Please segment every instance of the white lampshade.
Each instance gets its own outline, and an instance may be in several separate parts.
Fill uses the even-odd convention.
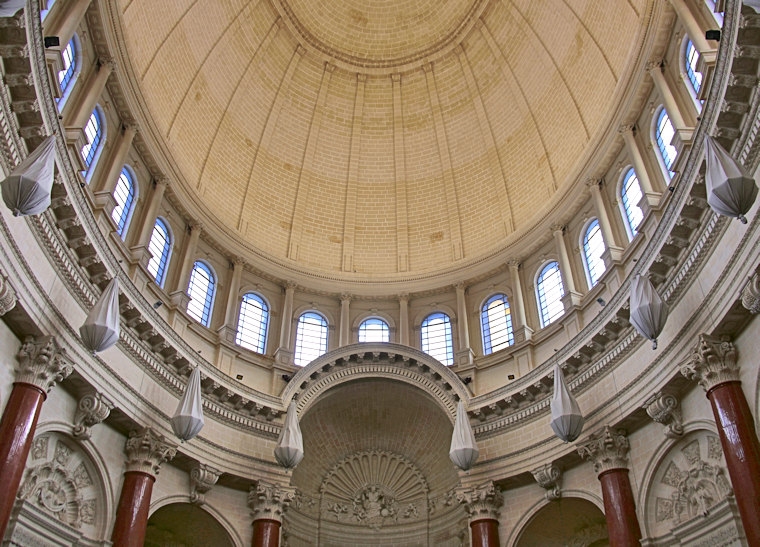
[[[274,450],[275,457],[279,464],[286,468],[291,469],[297,466],[304,457],[303,440],[299,424],[296,405],[295,401],[291,401],[286,416],[285,422],[281,431],[276,448]]]
[[[197,435],[204,426],[201,389],[201,376],[200,369],[195,367],[190,375],[186,389],[171,420],[171,426],[176,436],[183,441],[188,441]]]
[[[475,463],[479,456],[479,452],[473,431],[463,402],[459,401],[457,406],[457,410],[454,429],[449,454],[451,460],[456,466],[465,471],[471,468]]]
[[[119,339],[120,331],[119,298],[119,290],[118,279],[114,277],[103,292],[93,308],[89,313],[84,323],[79,330],[84,346],[94,353],[103,351],[114,345]]]

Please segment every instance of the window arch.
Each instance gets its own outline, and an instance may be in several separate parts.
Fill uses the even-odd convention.
[[[633,168],[631,167],[624,173],[620,187],[620,201],[622,209],[629,240],[633,239],[638,232],[638,228],[644,216],[639,204],[644,196],[637,176]]]
[[[510,308],[508,300],[505,294],[500,293],[492,296],[486,300],[481,309],[481,322],[484,354],[487,355],[494,352],[514,344],[514,339]]]
[[[80,56],[80,49],[77,35],[74,35],[70,40],[62,52],[62,70],[58,72],[58,80],[61,92],[61,98],[57,100],[60,109],[66,96],[67,97],[71,87],[72,87],[76,76],[79,72],[81,63]]]
[[[93,111],[87,123],[84,128],[84,132],[88,142],[81,148],[81,155],[86,167],[86,179],[91,176],[97,158],[104,142],[105,132],[105,127],[104,118],[101,107],[98,104]]]
[[[697,71],[697,67],[700,57],[700,55],[693,43],[689,38],[686,38],[684,44],[682,61],[684,65],[684,69],[692,92],[695,98],[699,93],[702,83],[703,75]],[[701,108],[701,102],[697,101],[697,103]]]
[[[390,342],[390,329],[388,323],[382,319],[375,317],[366,318],[359,326],[358,333],[358,339],[360,343],[369,342]]]
[[[321,314],[314,312],[306,312],[300,316],[297,324],[294,363],[298,366],[305,366],[315,359],[322,355],[327,351],[328,334],[328,322]]]
[[[664,107],[661,106],[658,111],[654,133],[660,159],[665,168],[666,177],[670,180],[675,174],[672,168],[675,162],[678,152],[676,147],[671,144],[676,133]]]
[[[541,327],[546,327],[564,314],[564,305],[561,300],[564,296],[564,288],[558,262],[553,261],[546,264],[540,271],[537,277],[536,284],[536,290],[541,322]]]
[[[243,295],[240,306],[237,330],[235,342],[239,345],[257,352],[263,354],[265,350],[269,319],[269,307],[266,301],[259,295],[252,292],[248,292]]]
[[[206,327],[210,326],[214,298],[216,287],[216,277],[211,267],[203,261],[196,261],[191,272],[187,293],[190,298],[187,307],[187,313],[193,318]]]
[[[162,288],[165,282],[167,266],[169,262],[172,244],[172,237],[167,222],[159,216],[156,220],[148,247],[151,257],[147,265],[148,270],[154,278],[156,283]]]
[[[124,239],[130,222],[136,201],[137,188],[132,170],[126,164],[122,169],[113,194],[116,204],[112,212],[111,216],[117,227],[117,233]]]
[[[598,219],[594,217],[587,225],[582,237],[583,261],[589,288],[595,286],[602,275],[606,270],[606,266],[602,257],[606,247],[600,227]]]
[[[421,341],[422,351],[441,362],[443,364],[449,366],[454,363],[453,354],[453,344],[451,322],[449,316],[441,312],[437,312],[427,316],[422,322],[421,327]]]

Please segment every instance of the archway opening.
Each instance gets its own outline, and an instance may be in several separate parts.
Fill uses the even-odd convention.
[[[521,532],[516,543],[516,547],[563,547],[567,545],[583,545],[589,547],[605,547],[609,546],[605,517],[601,510],[591,502],[580,498],[567,497],[557,500],[546,505],[537,512]]]
[[[146,536],[144,543],[145,547],[162,547],[167,545],[187,547],[205,547],[211,545],[218,547],[234,547],[234,542],[221,524],[211,515],[198,506],[187,503],[173,503],[160,508],[153,513],[148,520]]]

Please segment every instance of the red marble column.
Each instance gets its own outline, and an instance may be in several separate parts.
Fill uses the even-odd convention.
[[[760,445],[751,412],[739,381],[732,381],[716,385],[707,392],[707,396],[711,403],[730,478],[733,485],[734,495],[749,545],[760,545]]]
[[[633,495],[627,469],[619,468],[605,471],[599,474],[601,485],[607,526],[610,545],[614,547],[639,547],[642,536],[636,513]]]
[[[46,397],[44,391],[33,385],[15,382],[0,423],[0,493],[0,540],[4,536],[15,501],[17,492],[21,481],[42,405]]]
[[[279,547],[280,527],[281,525],[279,521],[270,519],[260,519],[253,522],[253,532],[252,547]]]
[[[112,537],[113,547],[141,547],[144,543],[153,484],[156,480],[152,475],[137,471],[129,471],[124,474],[124,480],[117,509]]]
[[[498,530],[498,521],[493,519],[483,519],[470,522],[471,532],[471,543],[472,547],[499,547],[500,545]]]

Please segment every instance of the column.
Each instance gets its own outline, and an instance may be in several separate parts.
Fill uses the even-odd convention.
[[[455,285],[457,304],[457,330],[459,341],[459,349],[456,354],[456,361],[458,366],[463,367],[469,367],[474,365],[474,355],[470,345],[468,319],[466,299],[466,288],[464,282],[460,282]]]
[[[111,540],[114,546],[123,547],[141,547],[144,542],[153,485],[161,464],[172,459],[176,453],[176,446],[167,443],[163,437],[149,428],[130,432],[125,446],[126,458],[126,469],[116,513],[115,521]]]
[[[16,306],[17,300],[16,292],[4,275],[0,274],[0,316],[4,315],[10,311]]]
[[[399,327],[398,342],[403,345],[410,346],[409,329],[409,312],[408,308],[409,296],[408,294],[403,293],[398,295],[399,305]]]
[[[576,287],[569,257],[564,239],[564,234],[565,226],[553,225],[551,228],[555,242],[555,246],[559,259],[559,264],[562,278],[564,285],[565,295],[563,302],[567,311],[574,307],[580,306],[582,295],[576,291]]]
[[[178,272],[173,286],[173,290],[169,293],[172,303],[176,308],[186,309],[189,299],[187,292],[191,273],[196,259],[198,243],[202,230],[202,224],[198,223],[192,223],[187,226],[187,231],[189,235],[184,246],[180,268]]]
[[[75,32],[92,0],[69,0],[56,2],[51,9],[43,24],[43,32],[44,36],[58,36],[60,40],[60,46],[61,50],[65,49]]]
[[[4,536],[11,514],[21,480],[43,402],[51,389],[69,375],[73,369],[72,365],[66,360],[64,352],[52,336],[30,337],[24,342],[16,356],[17,362],[15,373],[15,381],[0,422],[0,503],[0,539]]]
[[[739,368],[735,347],[728,339],[715,337],[705,334],[699,334],[698,342],[687,363],[681,366],[681,372],[686,378],[698,381],[705,391],[712,408],[734,493],[746,536],[749,545],[760,545],[760,454],[760,446],[751,411],[741,387]]]
[[[576,448],[581,458],[592,461],[601,484],[605,513],[610,544],[616,547],[639,547],[642,536],[636,512],[635,503],[628,474],[628,461],[629,443],[623,430],[614,430],[607,425]]]
[[[250,487],[248,498],[248,506],[252,509],[253,529],[252,547],[278,547],[279,543],[282,518],[289,505],[295,496],[295,488],[282,487],[262,481],[258,481],[255,486]]]
[[[165,191],[168,185],[168,179],[163,177],[154,181],[153,188],[148,197],[145,212],[142,219],[139,232],[133,232],[136,234],[135,245],[131,248],[132,256],[132,262],[146,265],[150,259],[150,255],[148,251],[148,246],[163,199]]]
[[[292,282],[287,282],[285,289],[285,296],[283,304],[279,346],[274,355],[276,363],[291,365],[293,361],[293,353],[290,347],[291,332],[293,317],[293,301],[296,284]]]
[[[93,180],[91,187],[96,199],[104,200],[99,196],[102,194],[110,198],[113,192],[132,145],[133,140],[137,132],[137,125],[133,122],[122,123],[114,142],[111,152],[108,156],[105,162],[103,157],[99,162]]]
[[[641,151],[635,139],[635,133],[636,129],[634,125],[630,124],[621,126],[618,131],[622,136],[629,156],[630,156],[633,167],[640,185],[641,190],[644,195],[643,200],[646,203],[638,203],[640,207],[644,206],[644,215],[648,212],[649,208],[657,206],[660,199],[660,194],[653,189]]]
[[[606,205],[601,191],[601,187],[605,182],[601,179],[590,179],[586,181],[586,185],[589,189],[591,194],[599,225],[605,243],[606,249],[603,257],[606,267],[610,268],[613,264],[617,264],[621,263],[624,250],[618,243],[615,237]]]
[[[109,76],[115,67],[114,60],[107,58],[99,58],[96,66],[79,90],[77,95],[68,100],[64,106],[62,113],[63,125],[66,129],[68,138],[77,139],[88,121],[104,89]]]
[[[512,299],[510,303],[513,325],[513,331],[515,342],[518,343],[532,339],[533,330],[527,324],[526,312],[523,295],[522,286],[519,270],[520,266],[520,260],[513,258],[508,261],[508,265],[512,287]]]
[[[345,346],[351,343],[350,332],[351,332],[350,325],[350,310],[351,294],[342,294],[340,298],[341,300],[340,314],[339,341],[338,345],[341,347]]]
[[[481,486],[473,488],[458,488],[456,493],[458,502],[463,505],[468,514],[471,533],[471,547],[500,547],[500,543],[498,530],[499,526],[498,518],[500,509],[503,504],[503,497],[499,488],[495,486],[493,482],[489,482]]]
[[[717,57],[717,48],[710,45],[705,36],[706,28],[702,28],[689,7],[684,0],[669,0],[677,14],[679,19],[684,26],[689,37],[702,58],[707,62],[714,65]]]
[[[681,111],[678,106],[674,93],[663,75],[664,61],[660,60],[657,60],[647,63],[647,69],[653,80],[654,84],[663,100],[664,107],[673,126],[676,134],[676,139],[685,144],[690,143],[692,139],[694,128],[688,126]]]
[[[237,330],[236,319],[241,300],[239,296],[242,275],[246,261],[239,257],[235,257],[232,263],[233,267],[227,296],[224,323],[217,331],[223,339],[230,342],[234,342]]]

